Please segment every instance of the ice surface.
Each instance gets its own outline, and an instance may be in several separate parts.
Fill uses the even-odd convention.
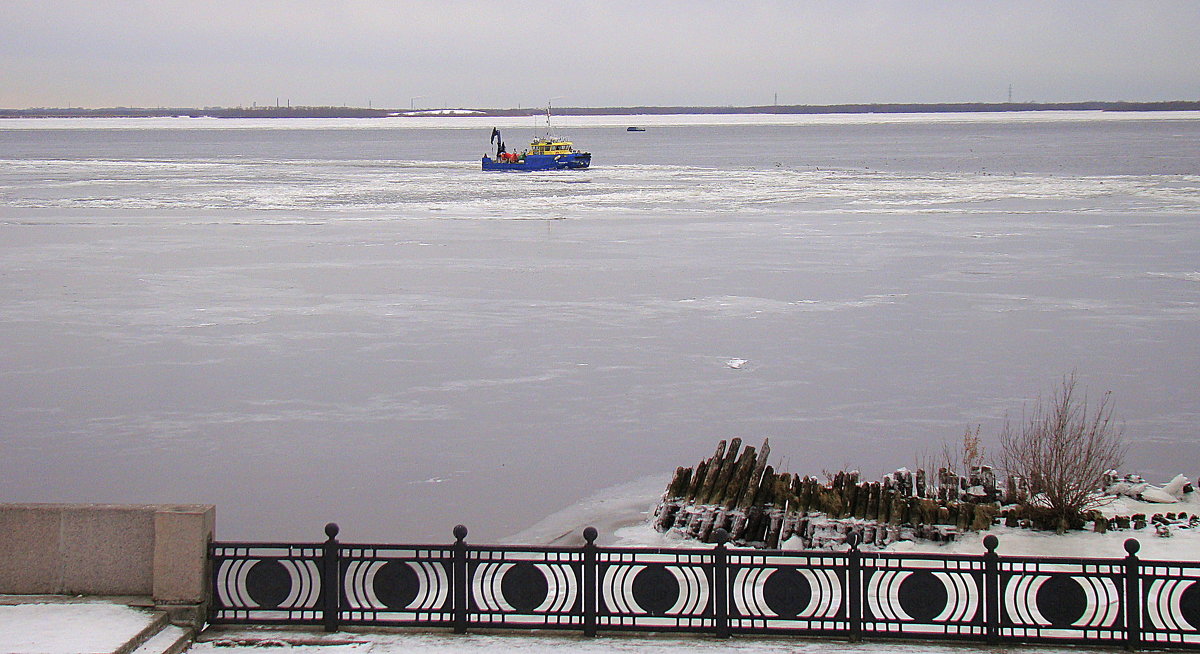
[[[0,129],[0,448],[0,494],[11,501],[212,502],[219,505],[219,538],[320,540],[325,522],[338,521],[345,540],[450,541],[454,524],[466,524],[475,543],[505,538],[610,486],[695,464],[722,438],[771,439],[775,458],[797,473],[846,466],[882,472],[913,464],[977,423],[986,436],[1073,370],[1093,394],[1111,390],[1133,447],[1125,468],[1164,480],[1198,457],[1200,300],[1195,254],[1200,243],[1200,115],[1109,114],[656,119],[635,136],[601,118],[561,123],[578,145],[593,151],[595,168],[575,174],[495,175],[477,170],[490,128],[443,118],[385,121],[4,121]],[[505,139],[516,144],[541,128],[514,123]],[[736,373],[724,364],[734,358],[752,362]]]

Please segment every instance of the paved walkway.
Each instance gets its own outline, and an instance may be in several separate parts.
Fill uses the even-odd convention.
[[[116,603],[87,601],[63,603],[57,601],[52,603],[0,604],[0,654],[113,654],[149,627],[155,619],[152,613]]]
[[[702,635],[632,634],[608,635],[588,639],[575,632],[539,632],[457,635],[452,633],[403,631],[363,633],[341,632],[330,634],[272,629],[225,629],[209,628],[188,654],[261,654],[272,651],[284,651],[290,654],[468,654],[511,652],[522,654],[561,654],[565,651],[575,654],[675,654],[696,653],[727,654],[734,653],[757,654],[966,654],[979,651],[1008,654],[1087,654],[1091,652],[1113,654],[1114,649],[1007,647],[990,648],[977,644],[931,644],[926,641],[851,643],[840,640],[821,640],[783,637],[735,637],[720,639]],[[289,649],[275,650],[262,648],[271,645],[289,645]]]
[[[988,647],[947,643],[879,641],[854,644],[839,640],[821,640],[783,637],[737,637],[718,639],[706,635],[686,636],[659,634],[608,634],[589,639],[574,632],[519,632],[454,634],[442,631],[383,630],[326,634],[317,630],[209,627],[188,651],[193,654],[260,654],[273,651],[302,654],[478,654],[482,652],[516,652],[520,654],[560,654],[566,648],[574,654],[628,653],[633,654],[735,653],[772,654],[960,654],[973,651],[1003,652],[1009,654],[1085,654],[1092,651],[1113,654],[1111,649],[1028,647]],[[119,651],[155,620],[153,614],[118,602],[85,600],[52,603],[33,600],[25,604],[0,602],[0,654],[111,654]]]

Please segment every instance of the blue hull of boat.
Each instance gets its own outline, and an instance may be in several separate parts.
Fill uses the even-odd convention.
[[[584,153],[573,154],[549,155],[526,155],[523,161],[513,163],[496,161],[486,155],[482,159],[482,171],[534,171],[572,169],[584,169],[590,167],[590,154]]]

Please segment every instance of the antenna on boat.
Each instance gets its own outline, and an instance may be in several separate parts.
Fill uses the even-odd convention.
[[[560,99],[566,96],[555,96],[547,100],[546,120],[546,124],[547,136],[549,136],[552,128],[551,123],[551,113],[552,101],[555,99]]]

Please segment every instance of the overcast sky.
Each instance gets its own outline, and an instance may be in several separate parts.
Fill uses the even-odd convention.
[[[0,107],[231,106],[281,103],[409,108],[544,106],[549,99],[560,106],[773,104],[820,104],[890,102],[1005,102],[1010,84],[1015,101],[1043,101],[1200,99],[1200,1],[904,1],[886,2],[828,1],[502,1],[184,0],[0,0]]]

